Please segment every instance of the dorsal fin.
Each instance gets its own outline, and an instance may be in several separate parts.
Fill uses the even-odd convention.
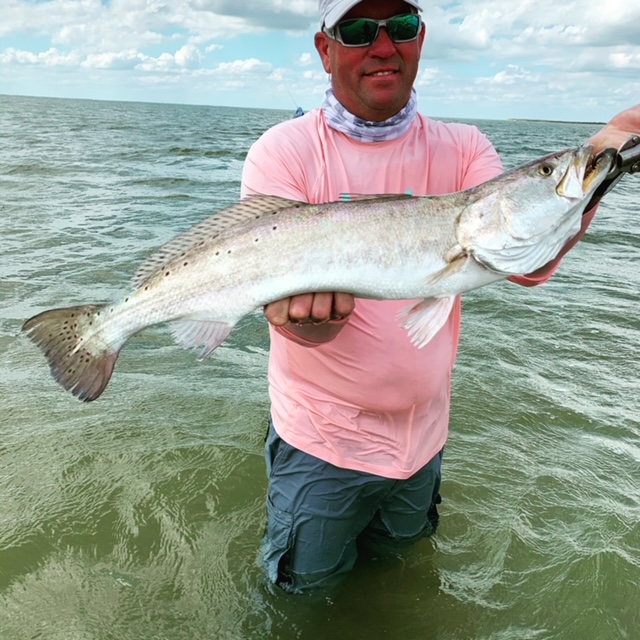
[[[282,210],[306,205],[306,203],[274,196],[266,196],[258,195],[246,199],[232,206],[217,212],[171,240],[146,259],[139,267],[132,280],[133,287],[137,289],[143,286],[157,271],[165,268],[177,259],[186,256],[192,249],[201,247],[214,240],[224,230],[251,219],[258,219],[266,215],[271,215]]]

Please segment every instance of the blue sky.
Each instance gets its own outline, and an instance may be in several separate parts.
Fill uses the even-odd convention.
[[[318,23],[317,0],[37,0],[1,0],[0,39],[0,93],[7,94],[294,109],[297,103],[307,109],[320,105],[327,81],[312,42]],[[640,2],[627,0],[517,0],[457,0],[442,3],[425,0],[423,13],[428,31],[416,86],[421,112],[436,117],[465,118],[534,118],[604,122],[623,109],[640,102]]]

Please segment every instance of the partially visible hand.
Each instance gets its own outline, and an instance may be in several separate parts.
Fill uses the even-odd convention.
[[[594,155],[607,148],[619,149],[625,141],[633,135],[640,135],[640,103],[618,114],[602,129],[588,141],[595,146]]]
[[[353,295],[344,293],[315,293],[301,294],[273,302],[265,306],[264,315],[270,323],[276,326],[282,326],[290,322],[298,325],[311,324],[322,324],[332,320],[339,320],[348,317],[353,311],[355,307],[355,301]]]

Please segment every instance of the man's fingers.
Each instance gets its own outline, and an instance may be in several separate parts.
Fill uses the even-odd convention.
[[[355,300],[352,294],[338,292],[333,295],[333,311],[332,316],[335,318],[344,318],[352,314],[355,308]]]
[[[342,319],[347,317],[353,312],[355,305],[354,297],[350,294],[323,292],[297,295],[265,305],[264,315],[271,324],[281,326],[290,322],[298,324],[314,323],[319,324],[335,319]]]
[[[265,316],[270,323],[276,326],[281,326],[286,324],[290,321],[289,314],[289,309],[291,298],[286,298],[281,300],[275,301],[265,306],[264,311]]]
[[[309,321],[312,311],[312,307],[315,294],[309,293],[307,294],[302,294],[291,297],[289,308],[289,320],[292,322],[304,322]]]
[[[334,297],[332,293],[328,293],[318,293],[314,295],[309,319],[313,322],[319,323],[320,322],[324,322],[330,320],[332,315]]]

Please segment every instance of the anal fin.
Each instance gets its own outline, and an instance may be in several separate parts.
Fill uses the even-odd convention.
[[[171,323],[173,337],[178,344],[185,348],[193,348],[204,347],[197,360],[202,360],[207,357],[218,347],[223,343],[232,331],[233,326],[226,323],[221,322],[186,319]]]

